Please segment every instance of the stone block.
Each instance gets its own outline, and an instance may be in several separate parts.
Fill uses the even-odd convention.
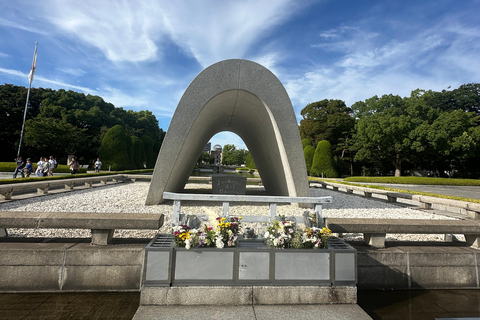
[[[301,304],[343,304],[356,303],[356,287],[339,287],[317,286],[255,286],[253,289],[253,304],[258,305],[270,305]]]
[[[235,175],[212,175],[212,194],[223,194],[240,195],[244,195],[246,190],[246,181],[247,181],[246,177]]]
[[[60,289],[62,266],[60,265],[4,265],[0,267],[0,291],[4,292],[13,291],[54,291]]]
[[[91,244],[94,245],[104,246],[110,244],[113,237],[114,230],[112,229],[92,229],[91,231],[92,235],[91,240],[92,238]]]
[[[403,267],[407,267],[407,261],[405,252],[395,248],[373,250],[366,247],[357,247],[357,262],[358,266],[368,267],[372,266],[376,267],[380,266]]]
[[[473,266],[455,266],[443,267],[439,266],[435,267],[434,266],[430,267],[422,266],[424,267],[410,267],[410,273],[412,285],[412,288],[465,288],[469,287],[473,288],[477,287],[477,281],[476,268]]]
[[[0,253],[0,266],[51,266],[62,265],[64,257],[64,252],[67,248],[72,246],[72,243],[52,243],[48,244],[44,243],[15,243],[2,243]]]
[[[198,286],[190,286],[180,287],[177,286],[173,287],[143,287],[141,294],[141,305],[252,305],[252,287],[234,286],[236,287],[222,286],[210,286],[206,287]]]
[[[372,247],[381,248],[385,247],[385,242],[386,234],[384,233],[364,233],[364,242]]]
[[[448,247],[440,248],[436,247],[436,252],[429,252],[428,248],[422,248],[420,252],[411,251],[408,253],[409,257],[409,262],[411,267],[442,267],[453,266],[451,267],[460,266],[458,267],[467,266],[475,266],[475,253],[467,251],[462,248],[456,248]]]
[[[116,266],[91,266],[65,266],[63,273],[63,281],[62,290],[81,291],[88,290],[101,291],[136,290],[140,289],[141,275],[142,266],[124,266],[120,265]]]
[[[407,274],[407,268],[405,267],[377,266],[369,266],[367,267],[359,265],[357,269],[357,287],[364,289],[405,289],[409,288],[409,282]]]
[[[91,265],[96,266],[113,266],[117,265],[134,266],[141,266],[143,263],[145,245],[114,246],[104,246],[106,247],[92,246],[87,243],[80,243],[68,249],[65,255],[65,266],[87,266]]]

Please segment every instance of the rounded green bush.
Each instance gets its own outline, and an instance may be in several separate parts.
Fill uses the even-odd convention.
[[[128,169],[132,168],[129,159],[129,154],[128,149],[130,145],[127,140],[132,140],[126,133],[124,129],[121,125],[116,125],[108,130],[103,139],[99,152],[99,156],[103,164],[102,168],[108,169],[110,167],[115,171]]]
[[[304,155],[307,171],[310,175],[310,172],[312,165],[315,152],[315,147],[311,145],[307,145],[304,149]]]
[[[331,143],[326,140],[321,140],[318,144],[314,154],[312,166],[310,171],[310,175],[319,177],[323,175],[323,177],[334,178],[338,177],[338,174],[334,166],[334,161]]]
[[[302,149],[305,149],[306,146],[312,146],[312,144],[310,140],[308,139],[303,139],[301,140],[302,144]]]

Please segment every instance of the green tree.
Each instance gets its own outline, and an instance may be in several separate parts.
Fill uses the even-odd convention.
[[[112,170],[124,170],[132,168],[132,166],[130,163],[128,152],[128,148],[129,144],[127,140],[132,140],[126,133],[124,128],[120,125],[114,125],[106,134],[103,140],[99,151],[99,155],[105,168],[111,167]]]
[[[202,152],[202,153],[199,158],[197,162],[199,163],[210,164],[214,164],[214,157],[208,152]]]
[[[58,159],[65,158],[68,153],[82,154],[87,138],[84,128],[83,130],[69,123],[61,121],[56,121],[51,118],[37,118],[29,119],[26,123],[24,139],[26,146],[34,147],[41,155],[46,156],[54,155],[53,156]]]
[[[326,99],[308,104],[305,108],[300,111],[303,118],[300,122],[300,130],[301,138],[310,140],[315,145],[322,140],[329,140],[335,150],[340,138],[344,138],[345,134],[349,132],[354,128],[355,120],[352,116],[352,110],[346,106],[342,100]]]
[[[246,158],[246,154],[245,150],[241,149],[237,149],[234,145],[230,144],[225,144],[227,145],[224,145],[222,153],[223,153],[222,158],[222,164],[227,165],[236,165],[238,166],[245,163]]]
[[[325,177],[332,178],[338,177],[338,173],[335,169],[335,165],[333,157],[332,147],[330,143],[326,140],[321,140],[318,144],[314,154],[312,166],[310,172],[311,176],[321,176]]]
[[[362,102],[355,103],[352,107],[356,113],[360,118],[357,124],[356,143],[355,148],[357,152],[355,156],[355,161],[367,161],[376,164],[377,167],[388,167],[388,163],[394,164],[395,172],[395,176],[401,176],[402,162],[407,159],[411,154],[412,140],[409,133],[422,123],[424,120],[414,117],[409,113],[404,99],[399,96],[389,95],[385,95],[380,98],[375,96]]]

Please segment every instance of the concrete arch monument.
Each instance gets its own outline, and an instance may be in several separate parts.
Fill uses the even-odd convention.
[[[163,202],[163,191],[178,192],[183,189],[203,148],[213,135],[223,131],[230,131],[242,138],[250,152],[260,174],[266,191],[270,195],[301,196],[309,196],[307,174],[300,136],[292,104],[285,89],[276,76],[263,66],[247,60],[233,59],[218,62],[208,67],[198,74],[185,91],[172,118],[156,163],[146,201],[146,205],[154,205]]]

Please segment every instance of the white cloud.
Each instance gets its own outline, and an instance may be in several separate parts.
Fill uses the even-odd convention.
[[[337,52],[338,59],[332,65],[309,66],[304,73],[296,76],[290,76],[286,82],[286,88],[296,108],[297,115],[306,104],[324,99],[343,99],[348,106],[357,101],[366,99],[375,95],[394,94],[409,96],[411,91],[420,88],[440,91],[451,85],[453,89],[464,83],[477,81],[480,77],[480,60],[477,55],[480,50],[480,31],[462,26],[460,22],[453,24],[440,22],[402,39],[398,38],[385,41],[375,33],[357,28],[350,28],[346,30],[330,30],[320,35],[329,41],[314,46],[320,50]]]
[[[158,58],[169,39],[182,49],[184,53],[195,58],[202,67],[206,67],[217,61],[233,58],[243,58],[256,42],[260,39],[273,27],[282,23],[305,5],[287,0],[269,1],[248,0],[244,1],[184,1],[180,3],[173,1],[136,1],[106,2],[94,0],[76,1],[51,0],[37,5],[43,16],[62,31],[66,32],[99,49],[110,60],[115,62],[126,61],[133,62],[152,61]]]

